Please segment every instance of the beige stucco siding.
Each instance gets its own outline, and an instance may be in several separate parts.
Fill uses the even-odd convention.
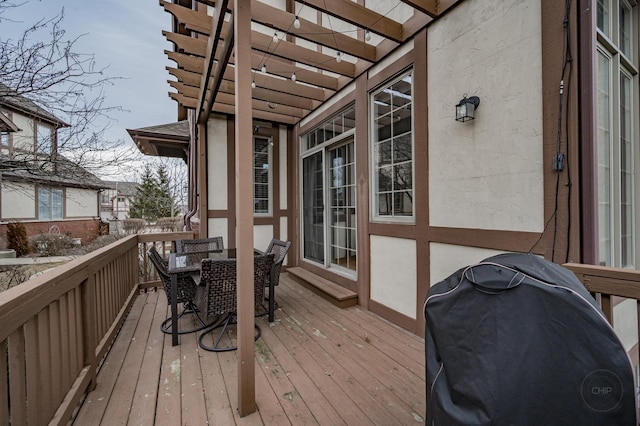
[[[34,185],[30,184],[9,182],[2,182],[2,198],[1,202],[2,208],[2,219],[34,219],[36,214],[35,209],[35,190]]]
[[[33,120],[17,112],[13,112],[12,121],[22,130],[12,135],[14,149],[33,151],[35,142],[34,131],[34,124]]]
[[[417,289],[416,244],[416,240],[372,235],[370,239],[371,254],[370,267],[371,274],[370,285],[370,299],[375,301],[411,318],[416,318]]]
[[[513,0],[507,9],[502,0],[467,1],[430,27],[428,34],[429,164],[429,205],[430,225],[437,226],[539,232],[543,230],[543,190],[541,60],[541,14],[539,0]],[[464,94],[479,96],[481,101],[475,120],[463,123],[454,121],[455,106]]]
[[[207,169],[208,203],[209,210],[225,210],[229,207],[227,201],[228,193],[227,188],[228,182],[227,178],[228,174],[227,121],[225,118],[214,117],[208,121],[207,130],[207,141],[208,165]]]
[[[97,192],[96,190],[73,188],[66,188],[66,218],[94,217],[99,216]]]
[[[431,286],[445,279],[460,268],[477,263],[488,257],[502,253],[503,252],[494,250],[437,243],[430,243],[430,258],[431,262],[430,277],[430,284]]]

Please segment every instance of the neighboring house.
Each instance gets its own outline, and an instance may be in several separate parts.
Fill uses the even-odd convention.
[[[203,236],[222,235],[230,248],[247,243],[238,221],[240,194],[253,194],[253,239],[255,247],[265,247],[272,237],[292,241],[287,263],[289,270],[303,269],[357,293],[360,305],[417,334],[424,335],[423,303],[430,286],[462,267],[503,251],[530,252],[557,262],[573,262],[630,268],[640,267],[640,197],[639,12],[635,1],[617,0],[490,0],[314,2],[251,1],[251,27],[243,14],[229,21],[210,17],[216,11],[201,1],[181,0],[179,4],[161,3],[173,17],[173,30],[164,33],[174,46],[168,71],[175,78],[169,95],[178,102],[178,119],[190,125],[173,141],[134,137],[142,153],[180,157],[188,146],[190,193],[188,223]],[[637,351],[637,320],[617,322],[615,326],[628,351]],[[471,110],[463,98],[479,97],[474,120],[456,120],[456,106]],[[615,316],[635,312],[635,301],[615,304]],[[252,186],[240,178],[252,173]],[[235,34],[235,45],[224,38]]]
[[[130,217],[131,204],[135,198],[139,184],[135,182],[104,181],[106,188],[101,192],[100,199],[100,217],[103,221],[120,220],[126,219]]]
[[[99,234],[99,191],[106,186],[101,180],[73,162],[66,159],[57,153],[57,133],[59,129],[68,125],[25,97],[0,84],[0,113],[15,125],[14,129],[8,131],[3,129],[0,134],[0,166],[1,180],[0,203],[0,232],[5,236],[7,223],[17,221],[25,224],[28,236],[54,231],[64,233],[87,242],[93,239]]]

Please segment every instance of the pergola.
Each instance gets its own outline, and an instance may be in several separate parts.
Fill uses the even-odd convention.
[[[252,133],[253,119],[294,125],[329,99],[461,0],[274,0],[269,2],[253,0],[176,0],[172,3],[161,0],[160,5],[173,16],[173,32],[164,31],[165,37],[174,44],[174,50],[164,52],[177,65],[166,68],[171,76],[169,96],[179,103],[179,119],[187,118],[186,110],[192,110],[192,119],[198,126],[198,145],[202,146],[207,122],[211,112],[235,116],[236,182],[236,232],[238,271],[238,409],[241,416],[255,412],[255,393],[253,351],[253,211],[251,198],[239,195],[252,193],[252,173],[242,173],[252,168]]]

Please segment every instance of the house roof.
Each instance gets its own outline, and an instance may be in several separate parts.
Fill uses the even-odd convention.
[[[107,187],[106,183],[96,176],[74,162],[65,158],[60,155],[53,161],[49,159],[41,160],[32,155],[28,159],[26,154],[23,158],[2,161],[2,178],[6,180],[32,182],[54,186],[74,187],[92,189],[102,189]]]
[[[176,65],[166,68],[172,77],[170,95],[183,109],[194,109],[198,123],[205,123],[210,113],[235,114],[235,95],[238,91],[236,75],[242,75],[242,84],[251,85],[252,111],[254,119],[290,124],[295,124],[365,72],[384,59],[399,46],[410,39],[422,29],[456,5],[461,0],[400,0],[355,2],[350,0],[300,0],[283,2],[284,8],[275,7],[257,0],[251,0],[250,73],[235,69],[234,43],[236,31],[234,18],[226,19],[233,14],[233,0],[181,0],[171,3],[161,0],[160,5],[173,16],[173,31],[163,31],[165,37],[174,44],[174,50],[164,52]]]
[[[187,119],[176,122],[152,126],[135,129],[127,129],[127,131],[136,144],[139,150],[146,155],[181,158],[186,161],[189,141],[190,137],[189,126]]]
[[[103,181],[106,185],[105,188],[114,189],[118,189],[118,194],[127,196],[130,195],[135,195],[140,185],[136,182],[111,181]]]
[[[27,115],[34,116],[57,127],[69,127],[70,125],[59,119],[26,97],[17,93],[16,91],[1,83],[0,84],[0,105],[10,109],[18,111]]]

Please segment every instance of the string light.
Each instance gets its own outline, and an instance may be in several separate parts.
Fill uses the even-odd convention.
[[[296,17],[295,15],[295,21],[294,19],[293,25],[295,29],[299,29],[301,25],[299,20],[297,15]]]
[[[266,73],[266,64],[263,64],[261,70],[261,71],[263,74]]]
[[[256,88],[256,84],[254,79],[251,84],[251,88],[254,89]]]
[[[366,41],[370,41],[371,39],[371,34],[369,30],[367,30],[369,29],[365,30],[365,39]]]
[[[294,83],[296,80],[296,74],[294,71],[291,76],[291,79]]]
[[[280,40],[279,39],[277,31],[275,31],[273,37],[273,42],[276,43]]]
[[[339,63],[342,61],[341,55],[342,57],[342,55],[340,51],[337,51],[336,56],[336,62]]]

